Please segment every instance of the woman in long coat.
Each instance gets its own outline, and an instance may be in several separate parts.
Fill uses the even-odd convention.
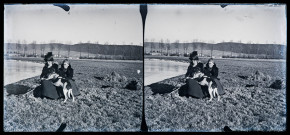
[[[213,59],[214,58],[210,58],[207,63],[205,68],[204,69],[204,74],[212,78],[214,78],[212,79],[216,82],[218,90],[219,95],[221,95],[225,94],[223,87],[220,82],[218,76],[218,72],[219,72],[218,68],[215,63]]]
[[[51,80],[48,80],[46,79],[51,70],[54,70],[57,74],[58,72],[58,64],[56,63],[54,63],[54,61],[53,57],[52,52],[48,52],[44,59],[45,61],[45,66],[43,68],[42,72],[40,76],[41,82],[41,97],[47,97],[53,99],[57,99],[63,96],[64,96],[63,93],[62,88],[58,87],[57,87],[53,84]]]
[[[199,68],[202,72],[203,70],[203,63],[200,62],[198,57],[197,55],[197,51],[195,51],[190,54],[190,64],[185,75],[186,81],[186,94],[190,96],[192,96],[198,98],[203,98],[209,95],[207,91],[202,87],[204,86],[200,86],[196,80],[190,78],[193,77],[194,71],[195,73],[196,68]]]
[[[65,59],[61,65],[61,68],[59,68],[59,75],[64,78],[68,80],[70,83],[72,87],[72,91],[75,97],[76,96],[80,95],[80,92],[74,81],[73,77],[74,71],[72,67],[71,66],[71,65],[67,59]]]

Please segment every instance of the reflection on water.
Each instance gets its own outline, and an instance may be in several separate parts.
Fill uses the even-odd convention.
[[[31,62],[18,61],[14,60],[4,60],[4,85],[10,84],[18,81],[36,76],[41,74],[44,64],[35,63]]]
[[[180,75],[185,74],[188,66],[189,64],[187,63],[170,61],[160,60],[155,60],[157,59],[151,60],[145,59],[144,63],[145,69],[145,80],[144,84],[147,85],[169,78]]]

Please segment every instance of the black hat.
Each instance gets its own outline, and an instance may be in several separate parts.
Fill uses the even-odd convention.
[[[45,56],[44,60],[47,61],[54,61],[52,52],[48,52]]]
[[[199,60],[198,56],[196,55],[198,55],[197,52],[198,51],[192,51],[194,52],[190,53],[189,59],[192,60]]]

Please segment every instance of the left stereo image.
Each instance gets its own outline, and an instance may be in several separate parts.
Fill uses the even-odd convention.
[[[125,4],[121,5],[107,4],[52,4],[4,4],[4,45],[3,50],[4,56],[3,69],[3,128],[4,132],[53,132],[57,131],[72,132],[135,132],[140,130],[142,114],[143,68],[143,38],[142,20],[140,12],[140,5]]]

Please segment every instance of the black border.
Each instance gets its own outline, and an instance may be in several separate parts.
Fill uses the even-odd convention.
[[[108,1],[100,0],[91,2],[89,1],[81,1],[77,2],[65,1],[59,2],[51,1],[47,1],[31,0],[25,1],[9,0],[1,1],[2,4],[3,2],[3,12],[4,10],[4,4],[15,4],[19,3],[26,4],[41,3],[45,4],[52,3],[78,3],[99,4],[147,4],[197,4],[217,4],[217,5],[221,3],[234,4],[267,4],[271,3],[282,4],[286,4],[286,11],[287,9],[287,1],[279,1],[275,0],[261,1],[263,0],[249,1],[236,2],[222,1],[215,0],[199,1],[192,1],[188,2],[182,1],[174,1],[176,2],[169,1],[165,2],[140,1],[136,2],[128,1],[119,2],[107,0]],[[285,134],[289,131],[287,126],[286,131],[287,132],[240,132],[237,134]],[[162,134],[168,133],[171,134],[181,134],[179,133],[186,134],[211,134],[211,132],[205,132],[207,133],[199,132],[195,133],[187,132],[162,132]],[[144,132],[140,132],[136,131],[137,132],[96,132],[96,134],[111,133],[122,134],[126,133],[133,134],[137,133],[138,134],[144,134]],[[3,22],[3,33],[2,44],[4,40],[4,14],[2,14]],[[3,59],[1,59],[2,63],[2,69],[4,66]],[[3,122],[3,111],[1,111],[2,116],[1,118]],[[41,133],[46,134],[45,132],[32,132],[35,133]],[[4,51],[3,45],[0,51]],[[217,134],[223,134],[226,132],[221,132]],[[144,63],[143,64],[143,75],[144,73]],[[80,132],[81,134],[84,133],[90,133],[88,132]],[[288,61],[288,55],[286,54],[287,56],[286,61]],[[3,92],[1,92],[1,96],[3,97]],[[157,133],[159,134],[161,132],[154,132],[152,133]],[[1,105],[2,109],[3,107],[3,102]],[[288,97],[286,93],[287,100],[288,102]],[[143,55],[144,53],[144,46],[143,48]],[[286,72],[288,78],[288,73],[286,70]],[[143,87],[143,94],[144,92],[144,85]],[[3,126],[1,126],[3,133]],[[288,117],[287,118],[287,125],[288,123]],[[8,134],[10,132],[4,132]],[[49,135],[52,132],[48,132]],[[73,132],[67,132],[71,134]],[[231,132],[235,134],[237,133],[235,132]],[[287,53],[288,51],[288,46],[287,48]],[[144,75],[143,77],[143,82],[144,80]],[[144,57],[143,56],[143,60],[144,62]],[[288,112],[287,111],[287,116],[288,116]],[[2,84],[3,86],[3,82],[2,80]],[[286,92],[287,94],[287,90],[286,88]],[[4,72],[3,68],[2,71]],[[254,2],[256,3],[251,3]],[[288,67],[288,62],[287,65]],[[145,96],[144,94],[143,97]],[[22,132],[25,133],[27,132]]]

